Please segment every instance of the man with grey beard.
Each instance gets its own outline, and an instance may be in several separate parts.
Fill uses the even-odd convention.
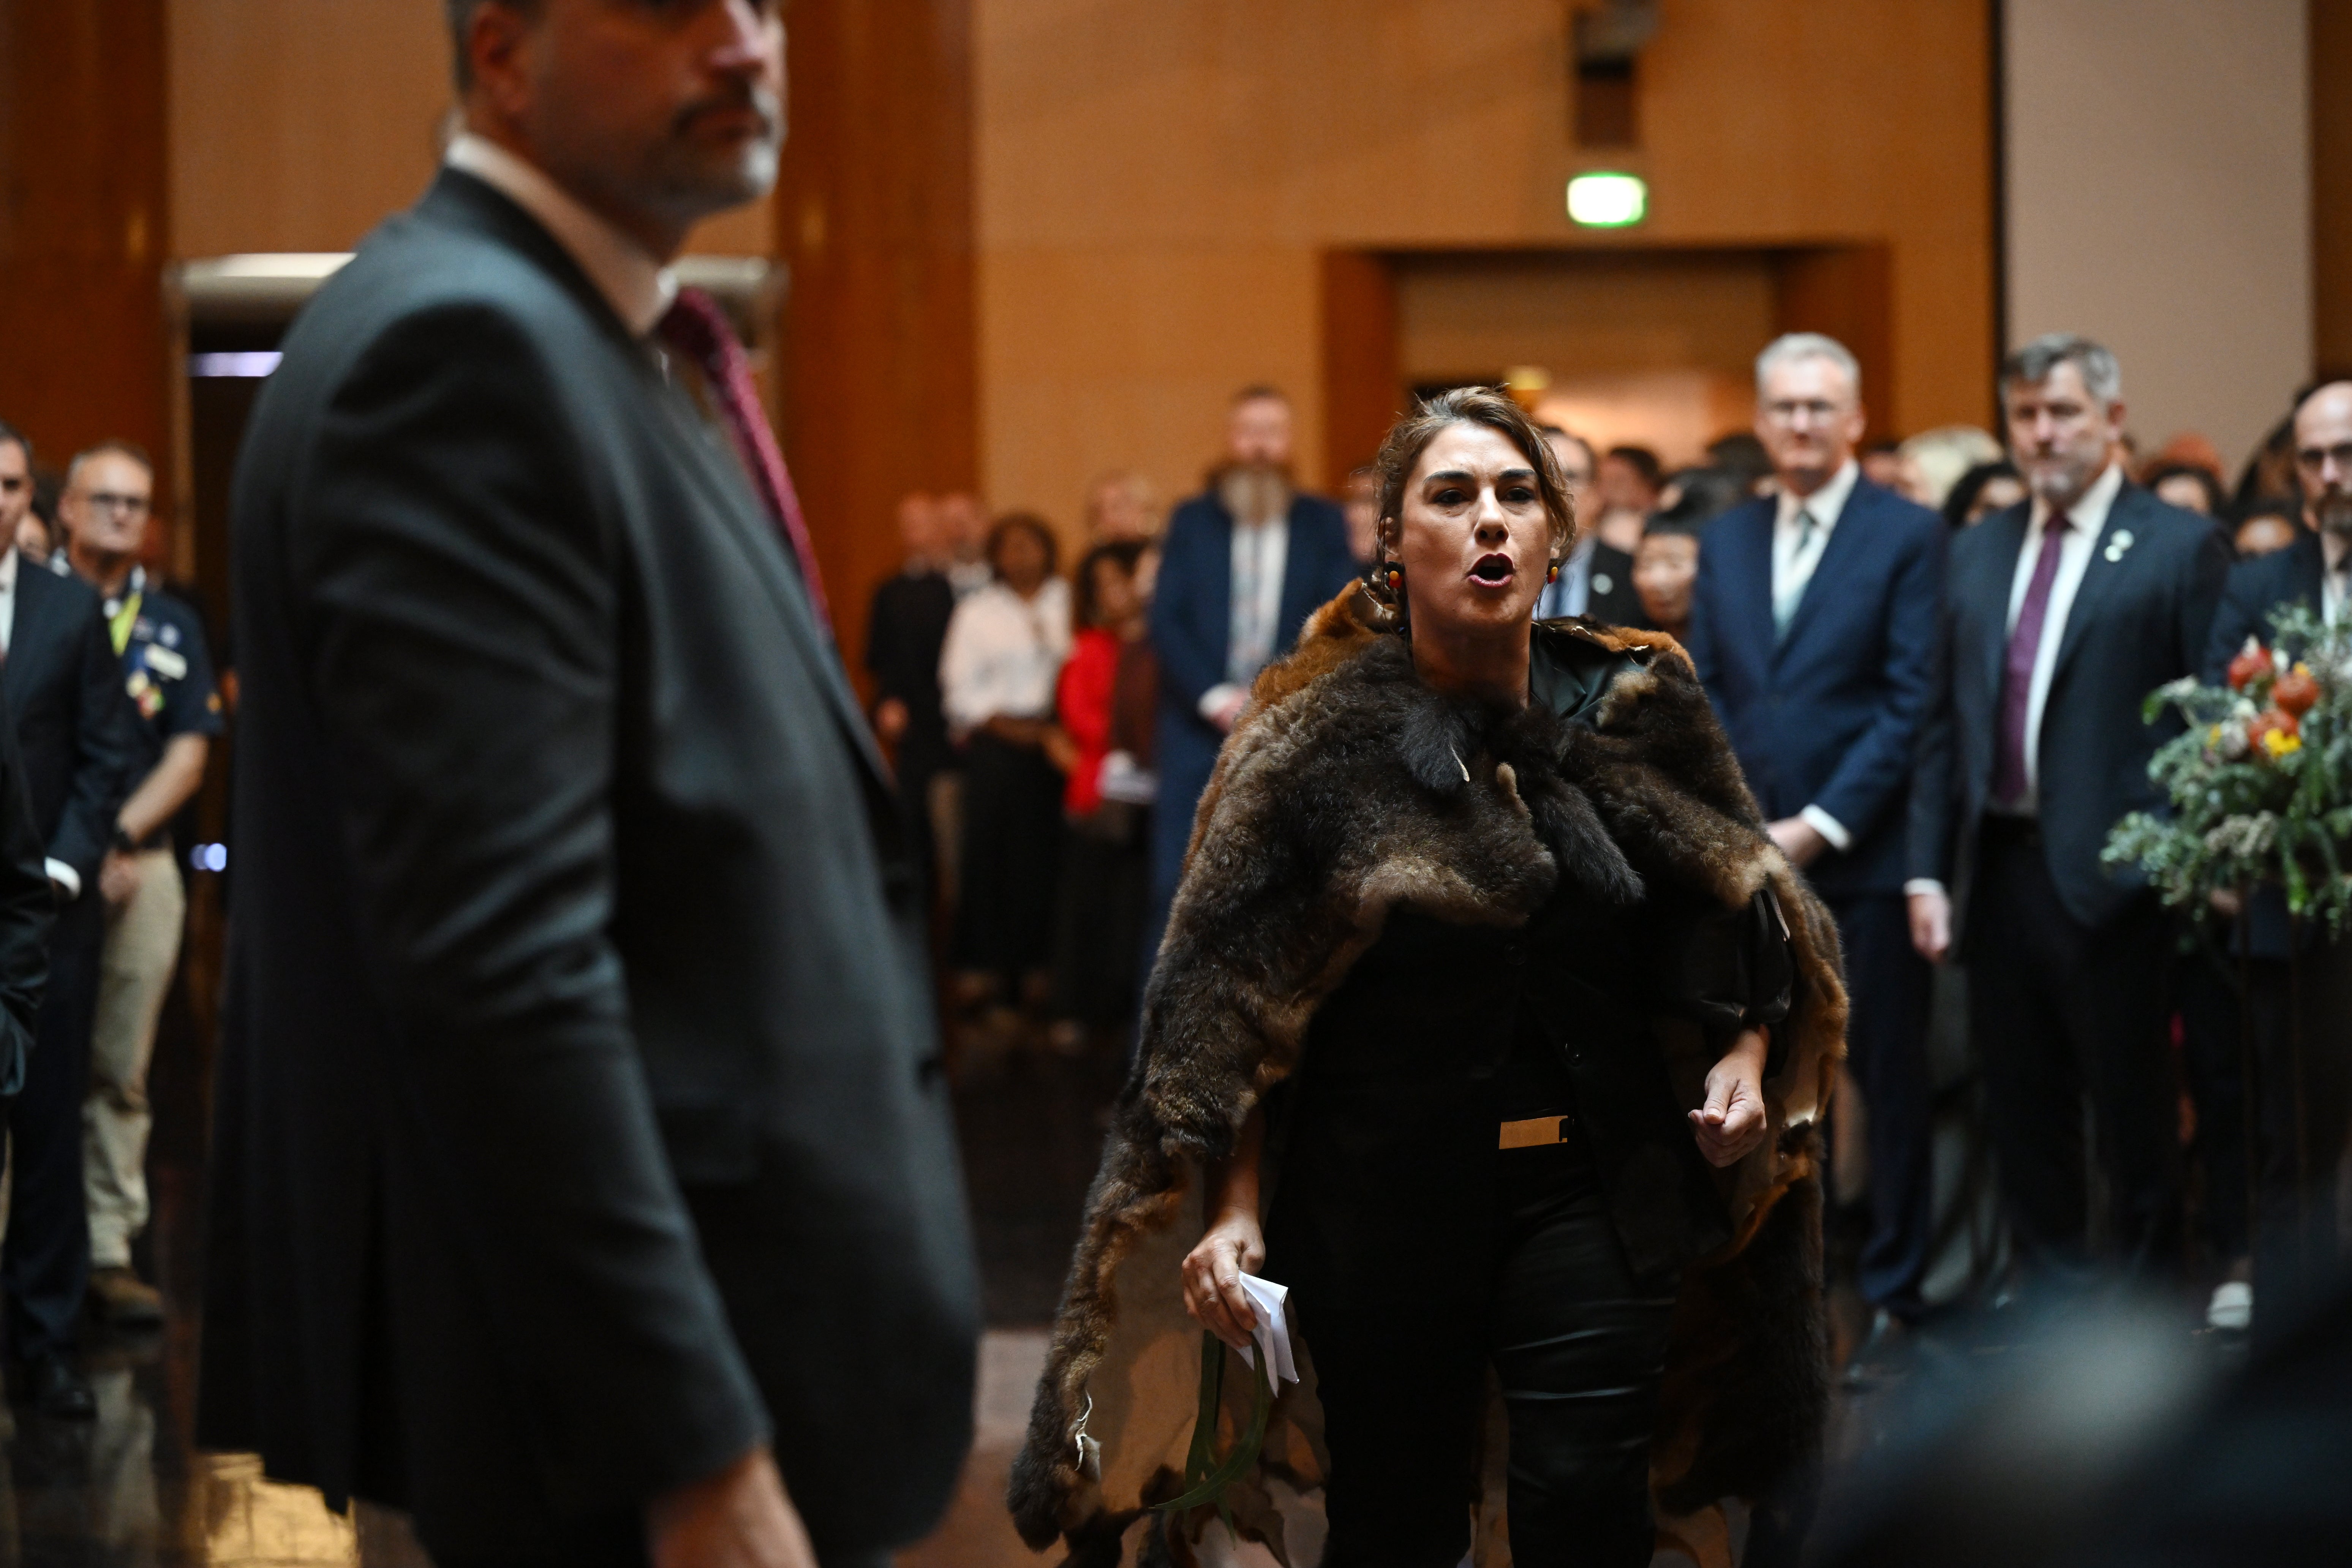
[[[216,1101],[198,1440],[261,1453],[269,1475],[406,1510],[439,1568],[834,1568],[880,1563],[937,1521],[968,1447],[978,1300],[931,1005],[919,877],[888,776],[835,650],[814,553],[740,345],[719,308],[667,270],[694,222],[770,190],[782,138],[781,0],[447,0],[464,127],[424,201],[378,231],[304,311],[253,415],[234,490],[232,571],[244,695],[234,812],[238,858]]]
[[[2300,1064],[2290,1054],[2297,933],[2277,888],[2255,889],[2236,923],[2232,958],[2245,961],[2259,1097],[2257,1162],[2261,1202],[2254,1226],[2254,1321],[2257,1331],[2292,1319],[2306,1291],[2325,1286],[2327,1270],[2310,1262],[2334,1256],[2337,1193],[2332,1173],[2346,1142],[2347,1109],[2352,1109],[2352,1058],[2347,1043],[2306,1025]],[[2273,613],[2295,605],[2335,621],[2347,612],[2347,577],[2352,577],[2352,381],[2336,380],[2310,388],[2297,400],[2293,417],[2294,470],[2305,526],[2288,548],[2239,562],[2233,568],[2206,648],[2205,679],[2219,684],[2250,637],[2269,645]],[[2326,1016],[2315,988],[2344,971],[2345,964],[2314,963],[2321,933],[2315,928],[2301,932],[2305,1018]],[[2304,1082],[2299,1110],[2293,1087],[2298,1075]],[[2295,1168],[2300,1145],[2305,1172]]]

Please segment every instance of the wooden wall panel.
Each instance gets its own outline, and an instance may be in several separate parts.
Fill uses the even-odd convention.
[[[171,166],[175,256],[198,257],[252,251],[347,250],[381,220],[414,203],[433,176],[453,95],[449,40],[440,0],[163,0],[169,16]],[[772,215],[766,204],[753,204],[698,226],[688,248],[709,253],[766,256],[773,250]]]
[[[0,416],[27,431],[44,464],[59,465],[74,450],[110,437],[128,437],[168,464],[170,426],[161,268],[169,242],[166,192],[163,22],[158,0],[0,0]],[[168,467],[158,475],[158,497],[173,494]]]
[[[870,592],[898,566],[894,504],[906,491],[971,488],[977,468],[969,89],[969,0],[877,0],[854,5],[811,0],[788,5],[791,135],[774,210],[792,268],[781,393],[785,442],[831,595],[844,650],[858,664]]]
[[[1324,430],[1323,482],[1336,487],[1351,469],[1370,462],[1403,404],[1399,304],[1393,266],[1387,258],[1364,252],[1330,251],[1322,258],[1322,314]]]
[[[2342,89],[2352,77],[2352,4],[2345,0],[2310,0],[2308,22],[2311,130],[2315,361],[2321,374],[2352,376],[2352,100]]]
[[[1914,433],[1895,422],[1888,414],[1889,390],[1895,385],[1891,253],[1886,246],[1860,246],[1795,251],[1780,257],[1777,274],[1775,332],[1807,331],[1825,333],[1845,345],[1859,362],[1868,425],[1864,439],[1875,441]]]
[[[1640,68],[1643,147],[1623,157],[1584,154],[1570,142],[1570,6],[1555,0],[1288,0],[1277,6],[1236,0],[974,0],[983,466],[992,500],[1073,522],[1087,473],[1112,465],[1140,467],[1169,495],[1193,488],[1230,391],[1270,374],[1298,394],[1304,459],[1336,458],[1339,435],[1324,435],[1323,258],[1328,253],[1550,248],[1589,252],[1733,247],[1753,251],[1884,245],[1893,360],[1874,384],[1877,413],[1895,431],[1984,417],[1990,404],[1993,274],[1988,0],[1672,0]],[[1634,168],[1650,180],[1650,220],[1628,235],[1578,231],[1562,210],[1566,178],[1595,164]],[[1134,358],[1133,343],[1182,337],[1181,364]]]

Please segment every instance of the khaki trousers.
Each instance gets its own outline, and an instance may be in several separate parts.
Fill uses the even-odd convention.
[[[152,1122],[146,1088],[160,1016],[177,961],[184,924],[185,892],[172,850],[161,847],[139,853],[137,889],[121,907],[109,910],[91,1043],[90,1084],[84,1109],[84,1167],[92,1268],[128,1267],[132,1239],[145,1227],[151,1214],[144,1165]]]

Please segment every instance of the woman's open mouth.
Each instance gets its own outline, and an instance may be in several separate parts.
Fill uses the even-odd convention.
[[[1486,586],[1501,586],[1508,584],[1515,573],[1514,563],[1507,555],[1497,552],[1483,556],[1474,564],[1469,574],[1474,582]]]

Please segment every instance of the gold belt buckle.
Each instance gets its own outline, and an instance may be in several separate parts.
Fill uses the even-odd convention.
[[[1530,1119],[1501,1122],[1497,1147],[1502,1150],[1555,1145],[1563,1142],[1564,1116],[1553,1115]]]

